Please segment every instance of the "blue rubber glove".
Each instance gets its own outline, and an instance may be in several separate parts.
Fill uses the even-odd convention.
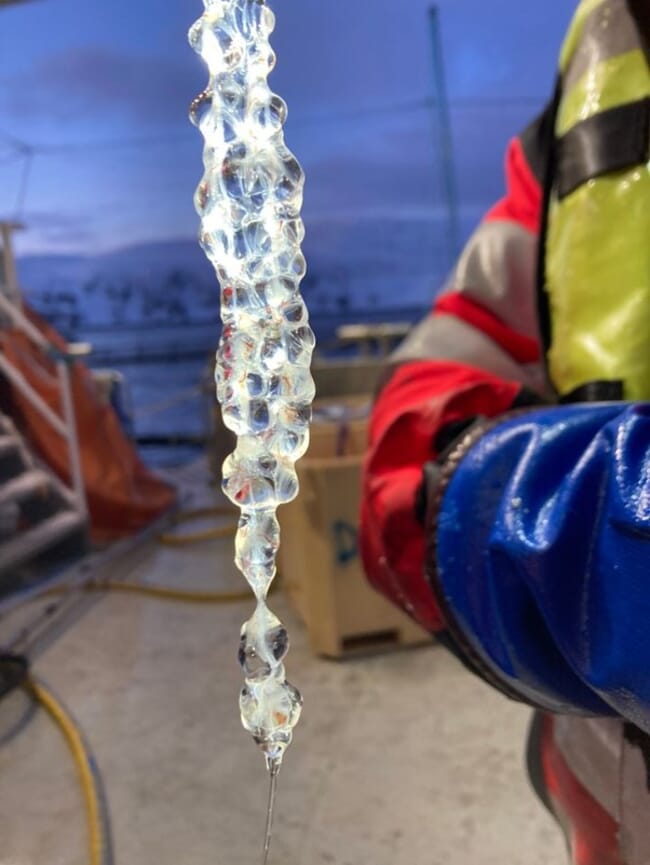
[[[539,409],[507,419],[465,443],[450,463],[428,517],[429,574],[454,636],[474,666],[510,693],[551,711],[622,716],[650,732],[650,404],[608,403]]]

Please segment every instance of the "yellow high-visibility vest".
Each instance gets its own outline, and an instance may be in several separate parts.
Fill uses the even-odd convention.
[[[548,355],[549,375],[561,396],[595,380],[621,380],[625,400],[650,399],[650,163],[648,159],[650,124],[642,128],[650,108],[650,70],[640,34],[624,0],[582,0],[563,47],[560,64],[562,94],[555,122],[557,153],[565,153],[564,167],[561,156],[549,206],[545,267],[551,331]],[[618,169],[617,158],[624,141],[646,156]],[[613,169],[590,177],[590,166],[598,165],[602,149],[607,149]],[[580,161],[587,174],[581,177]]]

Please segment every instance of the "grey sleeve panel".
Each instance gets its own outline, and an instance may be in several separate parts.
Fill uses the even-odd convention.
[[[391,356],[390,363],[392,367],[406,362],[418,360],[443,360],[462,363],[483,370],[505,380],[516,381],[542,395],[547,392],[542,364],[519,365],[491,339],[482,332],[453,315],[438,314],[429,316],[421,321]]]
[[[563,76],[563,91],[568,94],[573,87],[592,69],[599,64],[622,54],[640,49],[642,45],[641,36],[625,0],[603,0],[585,19],[576,49]]]
[[[481,224],[467,243],[446,291],[460,293],[489,311],[507,326],[518,333],[539,341],[535,288],[538,240],[536,235],[514,222],[498,220]]]
[[[554,740],[573,773],[583,785],[615,821],[621,822],[619,795],[620,767],[623,744],[623,724],[620,719],[602,718],[586,718],[560,715],[556,717],[554,725]]]
[[[497,220],[482,223],[469,240],[444,293],[458,293],[478,305],[514,331],[539,342],[535,284],[538,240],[535,234],[512,221]],[[520,364],[485,333],[454,315],[441,313],[430,315],[418,324],[390,358],[390,368],[408,361],[430,359],[454,361],[478,368],[506,380],[516,381],[546,398],[551,398],[553,392],[549,385],[543,363]]]

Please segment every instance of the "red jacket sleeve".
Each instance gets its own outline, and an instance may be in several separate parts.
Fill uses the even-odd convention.
[[[465,248],[448,288],[443,291],[428,318],[419,324],[391,359],[389,379],[377,399],[371,419],[369,449],[364,466],[360,532],[361,554],[370,583],[433,633],[445,626],[424,573],[424,533],[416,515],[416,500],[424,464],[438,456],[440,433],[453,424],[479,415],[492,417],[510,409],[523,387],[543,395],[545,384],[536,323],[535,296],[536,251],[542,199],[540,182],[533,167],[538,160],[534,157],[535,129],[510,144],[506,161],[507,192],[503,200],[489,212]]]

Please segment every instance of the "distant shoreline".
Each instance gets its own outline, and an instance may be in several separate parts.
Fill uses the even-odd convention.
[[[75,338],[90,342],[94,347],[89,359],[90,366],[123,365],[169,364],[204,359],[215,351],[219,339],[221,324],[219,319],[189,322],[125,323],[121,325],[101,325],[95,328],[87,326],[80,328]],[[343,324],[398,322],[413,323],[426,314],[426,306],[409,307],[376,307],[372,309],[353,309],[340,313],[313,313],[310,317],[310,323],[316,334],[317,344],[325,354],[336,352],[336,329]]]

